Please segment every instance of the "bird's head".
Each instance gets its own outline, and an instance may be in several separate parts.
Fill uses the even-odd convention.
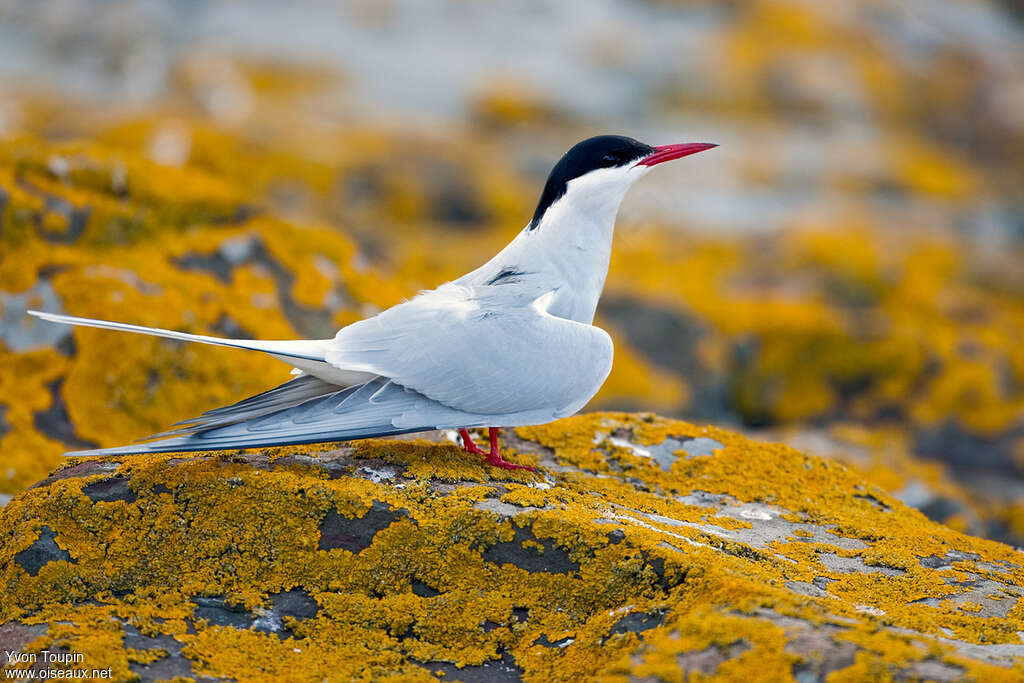
[[[655,165],[718,146],[708,143],[688,143],[658,146],[650,146],[629,137],[610,135],[603,135],[584,140],[571,148],[552,169],[528,230],[537,229],[551,209],[560,214],[573,211],[589,213],[610,212],[612,218],[629,187]]]

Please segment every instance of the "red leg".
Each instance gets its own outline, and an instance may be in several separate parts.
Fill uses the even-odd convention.
[[[463,428],[458,430],[459,433],[462,439],[464,450],[470,453],[487,456],[488,453],[479,448],[472,439],[467,429]]]
[[[490,452],[484,451],[477,446],[466,428],[457,430],[462,439],[464,450],[470,453],[485,456],[485,463],[498,467],[511,470],[520,469],[524,469],[532,472],[536,471],[534,467],[512,463],[505,461],[500,454],[498,443],[499,428],[491,427],[489,430]]]
[[[489,427],[490,449],[490,453],[487,454],[486,461],[490,465],[510,470],[521,469],[527,470],[531,472],[536,472],[535,468],[530,466],[511,463],[504,460],[501,455],[498,446],[498,437],[500,429],[496,427]]]

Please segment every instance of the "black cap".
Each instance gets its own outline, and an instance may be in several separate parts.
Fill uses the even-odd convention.
[[[565,194],[568,182],[593,170],[629,165],[654,152],[654,148],[629,137],[612,135],[603,135],[590,138],[576,144],[559,160],[550,173],[532,220],[527,229],[532,230],[539,226],[541,219],[548,207]]]

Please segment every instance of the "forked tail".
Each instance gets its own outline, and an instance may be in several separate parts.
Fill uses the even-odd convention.
[[[130,332],[191,342],[264,352],[280,358],[290,358],[324,363],[328,340],[237,340],[185,333],[171,330],[93,319],[29,310],[30,315],[50,322]]]

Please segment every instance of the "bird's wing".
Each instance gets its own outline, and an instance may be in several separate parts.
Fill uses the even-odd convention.
[[[312,399],[339,391],[341,387],[335,384],[324,381],[314,376],[304,374],[283,384],[235,403],[207,411],[199,416],[176,423],[173,429],[146,437],[142,441],[185,435],[255,419],[299,405]]]
[[[85,456],[214,450],[262,447],[359,439],[444,428],[486,426],[487,420],[484,416],[474,416],[443,406],[416,392],[404,388],[385,378],[379,377],[368,382],[311,398],[295,405],[238,421],[205,422],[185,427],[182,434],[156,441],[112,448],[72,452],[67,456]],[[233,413],[238,417],[252,409],[237,405],[226,407],[220,417]],[[284,390],[293,400],[297,395],[295,385]],[[305,391],[314,390],[312,386],[298,386]],[[263,400],[258,396],[251,399],[259,403]],[[274,402],[285,400],[280,394]]]
[[[324,360],[341,369],[378,374],[454,409],[479,414],[502,414],[549,409],[553,418],[576,411],[597,391],[611,369],[612,343],[607,334],[598,328],[546,314],[536,291],[510,287],[466,287],[450,283],[341,330],[330,344]]]

